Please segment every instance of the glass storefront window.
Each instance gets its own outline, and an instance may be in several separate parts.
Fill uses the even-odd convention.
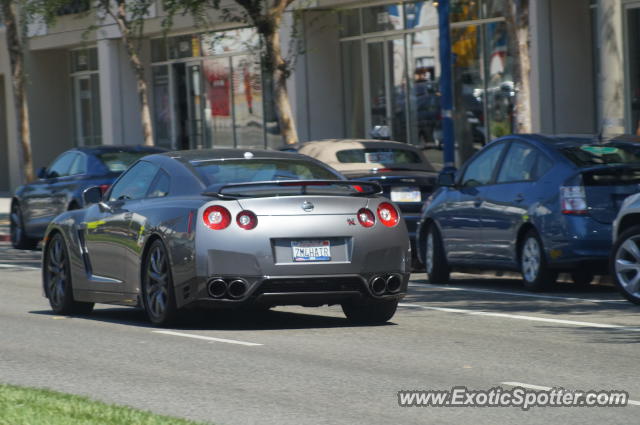
[[[264,127],[262,86],[261,77],[261,68],[259,60],[250,55],[240,55],[232,57],[234,113],[234,123],[236,142],[236,147],[264,147]]]
[[[482,45],[481,34],[482,26],[473,25],[462,28],[452,28],[452,49],[454,57],[453,65],[454,97],[454,120],[456,131],[456,140],[459,146],[459,163],[466,161],[475,151],[477,145],[481,146],[485,144],[484,109],[483,94],[484,88],[482,72]]]
[[[241,52],[250,52],[257,54],[260,48],[260,41],[259,36],[254,28],[241,28],[243,29],[232,30],[221,32],[208,33],[201,36],[201,40],[203,55],[207,56]]]
[[[209,139],[216,146],[232,147],[235,145],[234,136],[232,102],[232,91],[231,70],[229,58],[218,58],[214,59],[208,59],[203,61],[204,77],[204,81],[206,89],[206,95],[205,118],[208,124],[206,127],[209,132]]]
[[[508,34],[505,22],[485,24],[486,54],[487,58],[485,72],[486,89],[483,96],[486,103],[487,113],[487,122],[489,137],[491,139],[511,134],[513,129],[513,114],[515,98],[515,93],[513,77],[513,58],[509,55],[507,41]]]
[[[151,40],[151,54],[152,62],[161,62],[167,60],[166,38],[162,38],[160,39],[155,39]]]
[[[483,11],[483,18],[493,18],[502,17],[506,16],[505,11],[505,7],[510,6],[512,1],[504,0],[484,0],[482,7]]]
[[[97,48],[88,48],[90,49],[75,50],[71,51],[71,73],[86,71],[98,71],[98,67]]]
[[[418,143],[427,147],[440,146],[442,137],[441,122],[440,91],[439,38],[438,29],[407,34],[407,46],[410,78],[409,83],[409,112],[410,116],[409,127],[409,142]]]
[[[168,39],[168,51],[170,59],[174,59],[187,58],[195,56],[194,53],[192,35],[188,35],[184,36],[173,37]]]
[[[153,81],[153,97],[154,101],[153,108],[153,112],[155,128],[155,140],[157,145],[162,147],[171,148],[171,106],[170,95],[169,72],[168,66],[156,66],[152,67]]]
[[[77,146],[87,146],[100,145],[102,140],[99,83],[99,75],[96,73],[72,76],[74,123],[74,129],[75,141]]]
[[[426,1],[421,1],[405,4],[405,29],[411,29],[425,27],[438,26],[438,13],[437,8],[433,5],[433,1],[428,0]]]
[[[403,7],[401,4],[391,4],[393,5],[375,6],[362,9],[363,31],[364,33],[368,33],[402,29],[404,24]]]
[[[340,37],[347,37],[360,35],[361,31],[360,18],[360,9],[350,9],[339,12]]]
[[[629,129],[631,133],[640,134],[640,7],[627,10],[628,55],[629,91],[627,95],[629,99],[630,113],[630,117]]]
[[[480,10],[479,6],[480,0],[450,0],[450,4],[451,22],[459,22],[463,21],[476,20],[480,18],[479,14]]]
[[[365,125],[364,102],[362,79],[362,41],[351,41],[342,43],[341,47],[342,61],[342,76],[345,111],[345,136],[349,138],[358,138],[365,137]]]

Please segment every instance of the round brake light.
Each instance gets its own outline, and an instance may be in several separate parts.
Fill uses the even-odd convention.
[[[384,225],[388,227],[392,227],[396,225],[399,221],[399,215],[397,211],[393,205],[389,203],[385,202],[379,205],[377,210],[377,214],[380,220]]]
[[[222,206],[216,205],[207,208],[203,214],[203,218],[205,225],[211,229],[216,230],[220,230],[224,229],[230,225],[231,219],[231,215],[227,209]]]
[[[244,210],[239,213],[236,218],[236,221],[239,227],[246,230],[250,230],[256,227],[258,222],[258,218],[253,212],[248,210]]]
[[[375,216],[371,210],[364,208],[363,208],[359,210],[357,214],[358,220],[362,226],[367,228],[372,227],[375,223]]]

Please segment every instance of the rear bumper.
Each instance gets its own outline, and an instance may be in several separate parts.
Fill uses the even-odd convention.
[[[314,306],[338,304],[356,299],[402,299],[406,294],[410,273],[389,272],[362,275],[300,276],[219,276],[203,277],[176,287],[176,297],[179,307],[185,307],[196,306],[218,308],[232,308],[251,305],[265,305],[269,306],[284,305],[293,305]],[[228,292],[221,296],[212,295],[210,289],[210,283],[217,279],[229,282],[240,279],[246,283],[246,292],[240,297],[232,298]],[[374,295],[370,286],[371,280],[377,276],[386,276],[398,276],[401,280],[400,288],[392,292],[388,291],[381,295]]]
[[[611,235],[612,231],[612,225],[598,222],[590,217],[565,217],[568,238],[546,242],[547,253],[551,267],[559,269],[569,269],[584,268],[601,273],[607,273],[607,265],[612,245]]]

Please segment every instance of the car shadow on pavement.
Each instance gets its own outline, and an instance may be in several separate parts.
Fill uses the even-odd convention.
[[[600,317],[608,317],[608,323],[615,323],[626,318],[636,318],[640,312],[640,307],[623,299],[614,287],[606,284],[592,284],[585,288],[568,282],[559,282],[550,290],[533,293],[523,290],[521,279],[487,277],[479,278],[475,276],[452,279],[449,284],[429,285],[425,279],[413,279],[414,283],[403,303],[424,303],[434,307],[440,307],[488,311],[511,314],[522,314],[537,313],[555,315],[566,315],[579,316],[596,315],[601,318],[586,319],[582,318],[577,320],[595,321],[604,320]]]
[[[324,329],[331,328],[346,328],[380,326],[396,326],[393,321],[380,325],[363,325],[355,324],[342,317],[275,310],[263,311],[224,309],[226,310],[187,310],[183,311],[175,324],[169,329],[180,330],[245,330],[249,331],[262,330]],[[74,316],[75,319],[89,320],[147,328],[158,328],[149,322],[144,311],[138,308],[116,307],[112,308],[99,306],[91,314]],[[29,313],[56,316],[51,310],[30,311]],[[321,313],[322,306],[317,311]]]

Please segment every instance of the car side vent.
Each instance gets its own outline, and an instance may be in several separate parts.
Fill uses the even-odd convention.
[[[183,288],[183,299],[187,300],[190,296],[191,289],[190,285],[188,285]]]

